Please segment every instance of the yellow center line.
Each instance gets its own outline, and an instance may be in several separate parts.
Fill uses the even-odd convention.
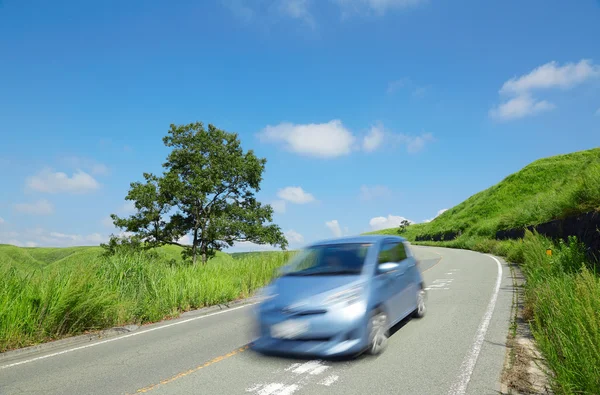
[[[196,367],[180,373],[167,379],[162,380],[158,383],[142,388],[138,389],[135,393],[145,393],[155,389],[160,386],[167,384],[198,371],[230,357],[245,351],[249,348],[249,344],[242,347],[224,355],[216,357],[209,361],[203,364]]]

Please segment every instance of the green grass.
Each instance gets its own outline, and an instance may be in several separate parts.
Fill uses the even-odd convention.
[[[442,232],[452,231],[456,232],[460,231],[467,236],[477,236],[494,237],[496,230],[522,227],[593,210],[600,209],[600,148],[540,159],[534,162],[489,188],[472,196],[463,202],[445,212],[431,222],[409,226],[403,236],[411,240],[423,235],[432,235]],[[396,234],[395,228],[374,233],[387,233]]]
[[[430,223],[411,225],[401,235],[414,242],[418,236],[430,236],[445,232],[462,232],[455,240],[440,242],[417,242],[417,244],[433,245],[473,250],[504,256],[508,261],[520,264],[526,277],[526,300],[525,309],[536,341],[552,371],[551,380],[556,394],[596,394],[600,386],[600,279],[594,271],[596,265],[586,261],[583,247],[573,238],[569,243],[555,242],[527,231],[524,239],[499,241],[493,238],[498,230],[524,227],[600,209],[600,149],[595,149],[542,159],[534,162],[495,185],[475,195],[444,213]],[[371,233],[399,234],[396,228]],[[545,255],[549,246],[554,252],[552,256]]]
[[[219,253],[205,265],[194,266],[182,262],[179,247],[164,247],[157,250],[157,254],[137,253],[119,253],[110,257],[103,257],[99,247],[85,247],[69,249],[23,248],[2,245],[0,249],[0,318],[0,352],[49,340],[114,326],[134,323],[143,324],[177,316],[180,312],[248,297],[258,288],[268,283],[276,273],[276,269],[286,262],[292,253],[277,252],[244,256],[234,259],[229,254]]]

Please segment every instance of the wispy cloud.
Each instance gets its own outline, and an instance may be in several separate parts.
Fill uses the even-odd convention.
[[[263,23],[275,16],[294,19],[302,22],[314,29],[316,25],[316,20],[313,9],[317,10],[325,0],[221,0],[222,4],[237,18],[244,23],[257,22]],[[429,0],[328,0],[338,8],[343,20],[353,16],[375,16],[380,17],[391,11],[400,10],[414,7],[427,2]]]
[[[277,196],[281,199],[288,202],[296,204],[305,204],[310,203],[316,201],[313,195],[305,191],[300,187],[295,186],[291,186],[282,189],[278,191]]]
[[[367,152],[372,152],[381,146],[384,140],[385,131],[382,125],[378,124],[379,125],[372,126],[369,132],[363,139],[363,150]]]
[[[303,243],[304,243],[304,236],[294,230],[289,230],[285,232],[284,233],[284,234],[290,245],[297,245]]]
[[[104,176],[109,174],[110,172],[109,168],[104,164],[88,158],[76,156],[67,156],[69,157],[62,158],[61,162],[70,167],[74,169],[81,169],[86,171],[93,175]]]
[[[313,28],[315,27],[315,21],[313,16],[309,10],[309,0],[284,0],[280,2],[279,9],[282,14],[291,17],[291,18],[300,20],[304,22],[309,26]]]
[[[404,145],[409,153],[416,153],[422,150],[427,143],[436,141],[432,133],[423,133],[417,136],[401,133],[393,133],[389,131],[379,122],[372,126],[366,134],[361,139],[342,124],[341,120],[333,120],[327,123],[315,124],[298,124],[284,123],[274,126],[266,126],[257,136],[261,142],[277,144],[287,151],[306,156],[328,159],[345,156],[357,151],[363,151],[369,153],[374,152],[389,143],[393,145]]]
[[[27,178],[26,185],[29,190],[53,194],[60,193],[72,193],[77,194],[90,192],[99,188],[100,184],[89,174],[80,170],[76,171],[71,177],[62,172],[54,172],[51,168],[46,168],[36,175]]]
[[[502,121],[508,121],[534,115],[554,109],[555,105],[545,100],[536,99],[532,93],[536,91],[558,89],[564,90],[571,89],[589,80],[600,76],[600,66],[593,64],[589,59],[583,59],[576,63],[568,63],[561,66],[555,61],[550,62],[536,68],[529,73],[518,77],[514,77],[505,82],[499,91],[500,95],[508,97],[504,102],[489,111],[489,115],[494,119]]]
[[[24,203],[18,203],[13,205],[14,210],[21,213],[35,215],[49,215],[54,213],[54,207],[48,200],[42,199],[34,202]]]

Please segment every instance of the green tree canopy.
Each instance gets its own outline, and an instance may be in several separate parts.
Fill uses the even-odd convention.
[[[185,125],[171,125],[167,136],[163,138],[164,145],[172,149],[163,165],[164,171],[162,176],[144,172],[144,182],[132,182],[126,199],[134,202],[136,213],[127,218],[121,218],[114,214],[110,215],[116,227],[131,233],[149,247],[171,244],[183,247],[184,257],[191,257],[195,265],[199,255],[204,263],[217,251],[242,241],[279,246],[284,250],[288,243],[279,226],[271,223],[273,210],[270,205],[263,205],[255,199],[255,192],[259,191],[266,160],[257,157],[252,150],[244,152],[237,134],[224,131],[210,124],[206,130],[202,122]]]

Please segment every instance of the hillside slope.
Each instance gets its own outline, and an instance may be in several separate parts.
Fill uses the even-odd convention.
[[[97,246],[63,247],[21,247],[5,244],[0,244],[0,267],[15,267],[17,270],[27,272],[37,269],[52,268],[62,268],[84,264],[89,265],[100,257],[103,251],[101,247]],[[168,245],[156,249],[159,259],[166,262],[170,261],[181,262],[181,247]],[[233,259],[229,254],[222,252],[217,252],[216,256],[222,261],[229,261]]]
[[[448,232],[460,232],[467,236],[493,236],[497,230],[522,227],[593,210],[600,209],[600,147],[589,150],[576,152],[537,160],[493,186],[472,196],[463,202],[445,212],[430,223],[411,225],[403,236],[413,240],[418,236],[431,235]],[[396,229],[387,229],[376,233],[397,233]]]

